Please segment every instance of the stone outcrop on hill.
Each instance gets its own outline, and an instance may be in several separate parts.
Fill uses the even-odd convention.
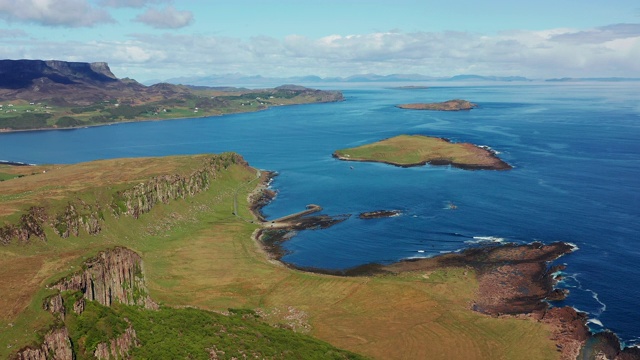
[[[129,305],[136,305],[151,309],[157,308],[157,304],[152,301],[148,295],[145,284],[142,269],[142,261],[139,255],[128,249],[119,247],[108,251],[101,252],[95,257],[86,261],[82,271],[61,280],[50,287],[63,291],[81,291],[85,300],[96,301],[105,306],[110,306],[114,301]]]
[[[28,347],[21,350],[12,357],[12,360],[47,360],[51,359],[62,360],[70,360],[74,359],[72,345],[66,327],[51,329],[44,337],[43,342],[39,348]]]
[[[82,228],[87,234],[94,235],[100,233],[104,225],[105,215],[103,208],[109,209],[117,217],[124,215],[131,216],[137,219],[141,215],[150,211],[155,205],[192,196],[209,189],[212,180],[217,177],[219,172],[235,164],[248,166],[247,162],[239,155],[235,153],[225,153],[218,155],[211,155],[200,168],[188,175],[169,175],[157,176],[114,194],[110,204],[89,204],[79,199],[69,202],[62,212],[55,214],[48,214],[44,207],[32,207],[22,216],[17,224],[10,224],[0,227],[0,244],[6,245],[17,239],[23,243],[28,243],[32,237],[37,237],[46,242],[45,226],[50,226],[54,232],[64,239],[72,235],[78,236]]]
[[[105,306],[110,306],[115,302],[131,305],[141,306],[147,309],[157,309],[158,305],[151,300],[147,293],[140,255],[122,246],[102,252],[85,262],[81,271],[57,282],[50,287],[62,291],[78,291],[82,293],[82,297],[72,305],[75,313],[80,314],[84,311],[85,301],[96,301]],[[42,344],[38,347],[27,347],[22,349],[14,355],[12,359],[23,360],[74,359],[73,349],[67,328],[58,326],[45,334]],[[130,350],[139,344],[135,331],[130,323],[128,328],[121,334],[106,342],[97,344],[94,354],[97,359],[122,359],[127,358]],[[42,307],[58,318],[59,323],[63,323],[68,310],[62,295],[58,293],[45,299]]]
[[[79,229],[84,229],[89,235],[95,235],[101,231],[101,222],[104,220],[104,216],[100,210],[99,204],[92,206],[81,200],[79,205],[70,202],[66,208],[63,214],[58,215],[55,219],[52,225],[56,232],[63,238],[68,238],[72,233],[75,237],[79,235]]]
[[[129,353],[133,347],[139,346],[139,342],[135,331],[130,324],[123,334],[109,341],[108,343],[104,342],[98,344],[94,353],[95,358],[108,360],[111,359],[125,359],[129,357]]]
[[[40,238],[42,240],[46,240],[46,236],[44,232],[43,225],[47,218],[47,216],[44,208],[35,206],[30,208],[27,212],[22,215],[18,224],[10,224],[0,228],[0,244],[6,245],[10,243],[13,238],[17,238],[21,243],[27,243],[32,236]]]

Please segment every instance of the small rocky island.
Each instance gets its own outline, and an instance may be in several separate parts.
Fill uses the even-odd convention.
[[[421,110],[444,111],[453,111],[470,110],[479,106],[466,100],[457,99],[442,102],[434,103],[421,103],[401,104],[396,106],[402,109]]]
[[[333,157],[344,161],[380,162],[402,167],[422,166],[426,164],[435,165],[450,165],[454,167],[470,170],[507,170],[512,168],[511,166],[497,157],[495,152],[485,146],[478,146],[468,143],[453,143],[446,139],[419,135],[401,135],[373,143],[353,148],[338,150],[334,152]]]
[[[360,213],[358,217],[361,219],[373,219],[391,217],[398,216],[402,214],[403,213],[399,210],[375,210],[377,211],[366,212]]]

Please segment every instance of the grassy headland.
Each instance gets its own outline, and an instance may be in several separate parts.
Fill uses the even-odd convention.
[[[152,356],[151,333],[193,337],[192,343],[201,340],[209,323],[215,328],[212,340],[224,329],[225,358],[240,353],[271,354],[269,342],[248,343],[247,333],[279,342],[293,338],[255,324],[253,310],[263,321],[320,339],[338,347],[374,358],[387,359],[425,358],[441,359],[460,358],[514,358],[547,359],[559,357],[548,329],[543,324],[526,319],[490,317],[470,310],[470,305],[479,286],[473,270],[457,267],[446,267],[367,277],[340,277],[296,271],[269,260],[252,236],[261,225],[244,219],[253,219],[249,209],[249,193],[255,188],[257,172],[234,155],[226,154],[216,160],[211,155],[201,156],[110,160],[62,166],[12,168],[27,176],[0,182],[0,216],[4,224],[20,224],[21,216],[33,206],[43,207],[48,218],[42,225],[46,241],[33,236],[26,241],[13,240],[0,248],[0,355],[5,358],[23,346],[38,342],[43,331],[53,324],[54,317],[42,309],[43,299],[53,292],[46,285],[78,270],[85,259],[113,246],[124,246],[140,254],[143,260],[149,294],[164,309],[157,313],[125,306],[88,311],[87,316],[102,316],[102,335],[83,333],[84,326],[68,324],[74,334],[85,334],[85,345],[89,336],[104,337],[125,327],[119,317],[128,317],[139,334],[141,348],[133,356]],[[188,178],[214,163],[219,165],[215,175],[208,177],[208,188],[156,205],[136,217],[126,212],[129,190],[156,178],[164,179],[168,175]],[[77,234],[62,238],[51,224],[55,214],[67,213],[71,202],[80,218],[90,218],[92,213],[99,213],[100,231],[92,236],[81,226]],[[337,357],[355,357],[304,337],[290,348],[298,354],[320,348],[320,354],[335,353]],[[197,310],[227,311],[228,307],[245,310],[232,312],[230,319],[217,319],[217,315]],[[171,329],[176,321],[191,326],[172,333]],[[209,356],[204,351],[192,350],[195,358]],[[237,199],[239,217],[232,214]],[[70,314],[69,321],[78,321]]]
[[[380,162],[405,167],[418,166],[426,164],[439,165],[449,165],[465,169],[481,169],[504,170],[512,168],[487,149],[468,143],[454,143],[441,138],[418,135],[401,135],[395,137],[353,148],[338,150],[334,152],[333,156],[342,160],[352,161]]]

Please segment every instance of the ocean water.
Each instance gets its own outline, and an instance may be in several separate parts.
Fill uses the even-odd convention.
[[[345,102],[273,108],[263,112],[197,119],[123,124],[72,130],[0,133],[0,159],[33,163],[73,163],[97,159],[236,151],[244,156],[252,166],[279,172],[272,186],[279,191],[276,199],[263,210],[270,219],[302,210],[307,204],[320,204],[328,215],[355,214],[348,220],[329,229],[302,231],[287,243],[285,260],[302,266],[342,269],[370,262],[390,263],[404,258],[432,256],[487,242],[514,242],[518,243],[566,241],[577,245],[579,250],[557,261],[568,265],[561,286],[571,290],[568,299],[554,305],[569,305],[590,314],[592,330],[611,329],[628,345],[640,342],[640,174],[640,94],[637,83],[595,83],[561,84],[532,83],[449,86],[435,85],[427,89],[397,89],[363,86],[344,89]],[[468,171],[446,167],[400,168],[382,164],[341,162],[331,157],[332,151],[379,140],[400,134],[422,134],[489,146],[515,168],[509,171]],[[479,108],[466,112],[433,112],[402,110],[395,107],[399,103],[442,101],[459,97],[480,104]],[[402,210],[402,216],[372,220],[359,220],[357,213],[382,209]]]

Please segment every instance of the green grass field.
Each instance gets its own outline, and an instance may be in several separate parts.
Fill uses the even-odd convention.
[[[84,106],[75,106],[67,104],[58,104],[53,101],[29,102],[24,100],[0,101],[0,130],[21,130],[51,128],[69,128],[101,125],[129,121],[162,120],[213,116],[236,113],[259,111],[275,106],[312,103],[324,101],[330,101],[320,95],[314,95],[312,90],[305,91],[265,90],[221,91],[211,90],[191,90],[184,94],[167,99],[161,97],[136,99],[121,103],[117,100],[104,101]]]
[[[5,358],[20,347],[38,341],[39,333],[53,322],[53,316],[41,309],[43,299],[53,291],[44,289],[46,285],[78,269],[84,260],[102,250],[116,246],[126,246],[142,256],[150,296],[164,308],[182,309],[186,307],[225,312],[228,308],[253,310],[270,324],[295,330],[326,342],[334,346],[377,359],[429,358],[434,359],[519,359],[525,353],[529,359],[553,359],[559,356],[547,328],[532,320],[512,318],[493,318],[471,311],[470,306],[478,285],[473,272],[458,268],[445,268],[434,271],[370,277],[341,277],[308,273],[289,269],[276,262],[269,261],[252,236],[260,225],[233,216],[234,195],[237,190],[240,216],[250,220],[247,197],[255,182],[256,170],[239,165],[233,165],[217,177],[209,190],[190,197],[158,205],[139,218],[106,216],[101,233],[93,237],[81,231],[79,236],[62,239],[49,229],[47,243],[35,238],[28,245],[15,242],[7,246],[0,246],[0,342],[0,357]],[[119,159],[65,166],[51,166],[44,168],[14,169],[28,176],[0,183],[0,215],[4,223],[14,221],[30,203],[45,204],[53,209],[60,208],[72,199],[80,198],[87,202],[104,201],[114,192],[158,174],[188,174],[201,164],[202,156],[142,159]],[[179,321],[189,315],[167,309],[167,322]],[[113,309],[120,314],[129,314],[131,309],[123,307]],[[141,319],[157,315],[141,313]]]
[[[481,167],[492,167],[502,162],[486,150],[469,143],[453,143],[440,138],[418,135],[401,135],[353,148],[337,150],[334,154],[343,160],[360,161],[382,162],[400,166],[416,166],[430,162],[454,164],[458,166]]]

